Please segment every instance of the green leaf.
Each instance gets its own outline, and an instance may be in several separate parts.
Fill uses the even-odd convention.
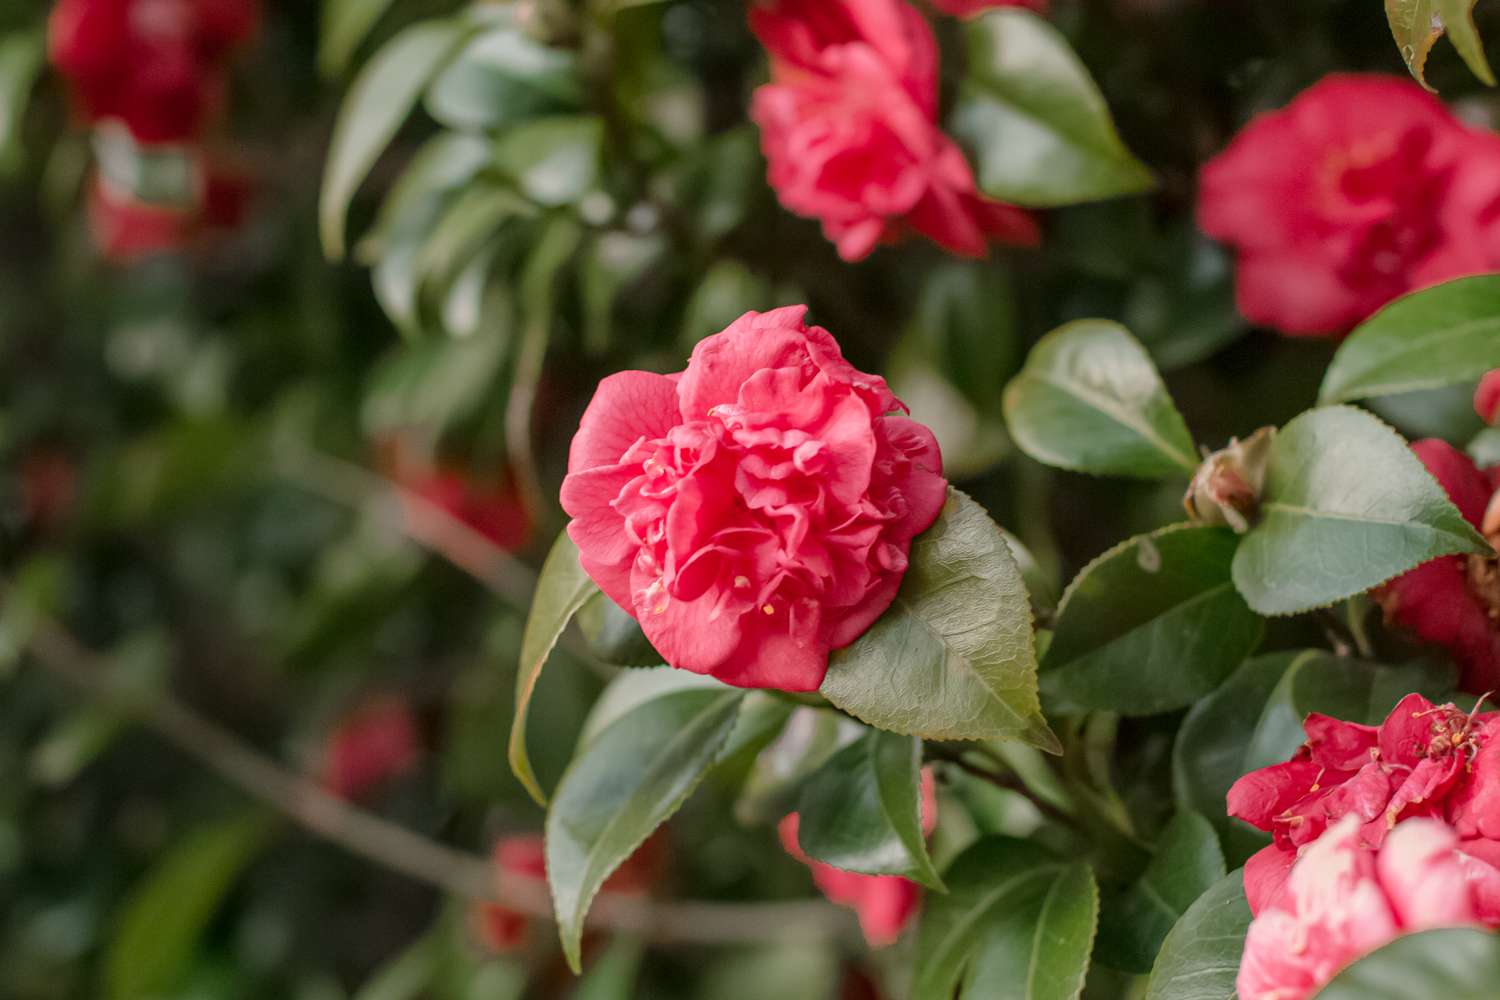
[[[325,0],[319,42],[317,60],[320,73],[326,77],[336,77],[344,73],[359,47],[383,15],[395,0]]]
[[[1259,523],[1243,538],[1233,564],[1234,582],[1252,608],[1264,615],[1288,615],[1312,610],[1369,590],[1418,565],[1450,553],[1492,553],[1491,547],[1461,515],[1401,437],[1369,413],[1345,405],[1307,411],[1283,428],[1272,443]]]
[[[184,977],[202,934],[237,879],[267,843],[271,825],[263,815],[258,813],[222,823],[198,828],[180,839],[133,887],[118,916],[103,960],[104,994],[110,1000],[138,1000],[167,993]]]
[[[516,27],[506,23],[474,37],[433,82],[426,95],[425,104],[433,118],[451,128],[465,130],[494,129],[532,117],[576,108],[584,96],[574,53],[546,46]]]
[[[1041,671],[1042,694],[1059,702],[1129,714],[1153,714],[1183,707],[1214,690],[1259,643],[1264,624],[1234,588],[1230,570],[1239,539],[1229,529],[1181,524],[1132,539],[1102,555],[1081,572],[1064,595]]]
[[[507,130],[496,144],[496,163],[526,197],[544,206],[559,206],[574,202],[593,189],[597,182],[603,143],[603,124],[597,117],[580,115],[544,118],[524,123]]]
[[[1019,739],[1056,753],[1060,746],[1041,715],[1037,692],[1030,606],[1023,581],[1003,534],[977,503],[951,487],[948,502],[935,524],[912,544],[907,574],[890,609],[854,644],[833,654],[821,691],[834,705],[880,729],[932,739]]]
[[[1008,202],[1037,207],[1052,207],[1143,192],[1155,187],[1155,177],[1121,142],[1099,90],[1063,36],[1050,23],[1028,11],[1008,7],[974,19],[966,27],[968,70],[952,120],[952,131],[973,150],[978,184],[989,195]]]
[[[545,804],[546,800],[533,771],[526,744],[526,723],[530,702],[548,656],[571,619],[598,590],[580,564],[578,550],[565,531],[558,536],[542,567],[522,640],[517,680],[515,712],[509,739],[508,756],[513,772],[539,804]]]
[[[1318,1000],[1407,1000],[1430,997],[1446,1000],[1493,1000],[1500,977],[1500,935],[1474,927],[1456,927],[1423,931],[1401,936],[1348,966],[1317,994]]]
[[[1179,813],[1164,830],[1154,856],[1140,879],[1105,906],[1102,914],[1097,954],[1100,961],[1125,971],[1148,974],[1168,933],[1191,905],[1226,875],[1225,860],[1214,828],[1204,817],[1192,812]]]
[[[1043,464],[1099,475],[1118,475],[1152,478],[1192,475],[1199,465],[1191,435],[1146,351],[1122,326],[1105,320],[1080,320],[1061,326],[1036,343],[1022,371],[1005,389],[1004,406],[1011,433],[1022,450]]]
[[[1432,90],[1425,78],[1425,66],[1430,52],[1443,31],[1443,24],[1437,15],[1436,0],[1385,0],[1386,16],[1395,42],[1410,73],[1425,89]]]
[[[1330,403],[1430,389],[1477,380],[1488,371],[1500,367],[1500,274],[1456,279],[1397,299],[1355,329],[1340,347],[1328,369],[1320,391],[1320,401]]]
[[[900,875],[942,891],[942,882],[928,854],[922,820],[921,785],[922,741],[874,729],[830,758],[803,786],[799,807],[798,841],[805,854],[839,869],[873,875]]]
[[[725,688],[681,690],[647,702],[617,719],[576,756],[560,783],[546,820],[547,869],[564,952],[571,967],[578,972],[584,920],[592,901],[606,879],[662,823],[675,812],[715,762],[735,723],[745,692]]]
[[[1151,974],[1145,1000],[1235,1000],[1235,983],[1251,916],[1245,897],[1242,871],[1236,870],[1223,878],[1195,901],[1175,924],[1163,943]]]
[[[343,257],[345,246],[345,219],[350,201],[385,147],[394,137],[427,84],[475,30],[472,23],[464,19],[426,21],[407,28],[382,48],[362,70],[352,85],[335,123],[323,179],[319,208],[320,234],[326,256],[335,260]]]
[[[11,34],[0,40],[0,172],[11,174],[21,167],[23,159],[22,125],[34,86],[45,64],[46,44],[41,31],[24,31]]]
[[[577,620],[592,653],[605,663],[622,666],[641,667],[663,664],[664,660],[643,633],[638,622],[607,596],[601,593],[586,603],[578,613]]]
[[[1473,10],[1477,0],[1437,0],[1438,12],[1449,39],[1475,76],[1489,86],[1496,86],[1496,79],[1485,54],[1484,47],[1473,20]]]
[[[916,1000],[949,1000],[967,971],[964,996],[968,1000],[999,996],[1016,996],[1036,1000],[1073,1000],[1079,995],[1088,964],[1097,918],[1098,896],[1092,873],[1084,863],[1065,864],[1029,842],[992,837],[980,840],[961,854],[944,874],[950,893],[928,897],[918,933],[912,995]]]

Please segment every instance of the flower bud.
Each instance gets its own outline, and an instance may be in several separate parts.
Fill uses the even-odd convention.
[[[1258,516],[1259,504],[1275,428],[1265,426],[1243,441],[1232,439],[1229,446],[1208,456],[1197,471],[1184,499],[1184,506],[1190,518],[1197,523],[1232,527],[1239,534],[1247,532]]]

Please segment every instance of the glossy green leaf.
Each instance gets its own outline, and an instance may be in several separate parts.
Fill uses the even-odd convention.
[[[584,96],[574,52],[544,45],[513,24],[501,24],[474,37],[433,82],[425,97],[426,110],[438,121],[451,128],[469,130],[494,129],[543,114],[553,113],[577,106]]]
[[[1491,87],[1496,84],[1496,79],[1486,56],[1483,42],[1473,21],[1473,13],[1477,0],[1437,0],[1438,14],[1450,41],[1476,77]]]
[[[1023,369],[1005,388],[1004,409],[1011,433],[1021,450],[1046,465],[1094,474],[1160,478],[1192,475],[1199,463],[1191,436],[1146,351],[1122,326],[1102,319],[1071,322],[1049,333],[1033,349]]]
[[[907,572],[891,608],[855,643],[833,654],[821,691],[830,702],[877,728],[932,739],[1018,739],[1055,752],[1059,744],[1042,717],[1037,692],[1030,606],[1024,584],[1004,536],[981,506],[959,491],[950,489],[948,502],[935,524],[912,544]]]
[[[800,797],[798,839],[802,850],[811,857],[843,870],[873,875],[901,875],[938,890],[943,886],[928,854],[922,821],[921,786],[922,742],[916,738],[873,730],[837,753],[806,781]]]
[[[119,914],[103,960],[104,994],[110,1000],[135,1000],[169,993],[186,973],[203,932],[240,875],[266,845],[271,826],[259,813],[194,830],[173,845],[132,889]]]
[[[838,749],[860,739],[867,728],[838,712],[802,707],[794,711],[777,737],[758,754],[745,779],[740,795],[735,804],[735,816],[744,826],[774,824],[787,814],[797,810],[801,786]]]
[[[544,206],[557,206],[574,202],[593,189],[597,181],[602,153],[603,125],[597,117],[580,115],[543,118],[523,123],[507,130],[496,144],[496,163],[526,197]]]
[[[335,123],[320,194],[319,223],[324,252],[333,260],[343,257],[345,245],[345,222],[349,203],[376,160],[401,127],[429,81],[469,37],[475,27],[464,19],[426,21],[405,29],[378,52],[362,70],[350,88]]]
[[[1130,153],[1118,136],[1103,98],[1088,72],[1059,31],[1041,17],[1020,8],[1004,8],[972,20],[965,26],[969,67],[952,120],[953,131],[973,150],[979,188],[997,199],[1042,208],[1145,192],[1156,185],[1152,173]]]
[[[1242,871],[1236,870],[1223,878],[1195,901],[1175,924],[1163,943],[1151,974],[1145,1000],[1235,1000],[1235,983],[1251,916],[1245,897]]]
[[[1225,859],[1213,826],[1204,817],[1192,812],[1179,813],[1164,829],[1154,855],[1141,878],[1105,906],[1101,918],[1097,955],[1100,961],[1125,971],[1148,974],[1168,933],[1191,905],[1226,875]]]
[[[1437,0],[1385,0],[1386,15],[1394,40],[1409,71],[1420,84],[1430,90],[1425,78],[1425,66],[1431,50],[1443,33],[1443,24],[1437,13]]]
[[[617,719],[578,753],[562,779],[548,813],[546,825],[547,869],[564,952],[572,969],[579,970],[581,941],[587,912],[604,881],[663,822],[675,812],[716,761],[736,721],[745,692],[721,687],[683,690],[650,700]]]
[[[539,804],[545,804],[546,798],[538,783],[531,765],[526,742],[526,723],[530,702],[547,658],[564,630],[577,612],[598,590],[580,564],[578,550],[566,532],[558,536],[542,567],[522,641],[517,678],[515,713],[508,744],[508,756],[513,772]]]
[[[1286,615],[1312,610],[1369,590],[1418,565],[1447,554],[1492,552],[1489,545],[1461,515],[1401,437],[1369,413],[1345,405],[1304,412],[1280,431],[1273,442],[1258,524],[1243,538],[1233,564],[1234,582],[1252,608],[1264,615]]]
[[[1398,394],[1475,381],[1491,369],[1500,368],[1500,274],[1456,279],[1397,299],[1355,329],[1340,347],[1328,369],[1320,391],[1320,400],[1327,403]]]
[[[654,666],[665,662],[643,633],[638,622],[601,592],[578,611],[577,620],[592,653],[605,663],[636,667]]]
[[[1098,901],[1097,888],[1087,865],[1064,863],[1029,842],[995,837],[980,840],[962,853],[944,873],[950,893],[927,897],[918,933],[912,997],[916,1000],[949,1000],[962,980],[965,998],[1012,996],[1036,1000],[1074,1000],[1081,990],[1095,931]]]
[[[1500,935],[1477,927],[1434,929],[1405,935],[1374,951],[1344,969],[1316,995],[1319,1000],[1410,1000],[1429,997],[1445,1000],[1493,1000],[1500,978]]]
[[[1234,587],[1230,570],[1239,539],[1229,529],[1181,524],[1132,539],[1102,555],[1082,571],[1064,594],[1042,666],[1041,689],[1049,701],[1129,714],[1151,714],[1183,707],[1214,690],[1259,643],[1264,621],[1249,609]]]

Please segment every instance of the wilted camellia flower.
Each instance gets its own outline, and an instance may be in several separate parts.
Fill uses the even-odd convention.
[[[1257,914],[1275,902],[1299,853],[1346,817],[1354,821],[1352,839],[1363,847],[1377,848],[1400,821],[1413,817],[1437,817],[1452,824],[1467,853],[1500,863],[1500,713],[1467,714],[1451,704],[1437,706],[1415,692],[1402,699],[1379,727],[1356,724],[1313,713],[1303,723],[1308,739],[1290,761],[1250,772],[1233,785],[1228,795],[1228,813],[1272,834],[1274,842],[1250,859],[1243,872],[1251,912]]]
[[[1463,670],[1463,688],[1476,693],[1500,689],[1500,558],[1475,555],[1458,555],[1439,558],[1416,568],[1372,592],[1390,622],[1410,629],[1424,640],[1446,647]],[[1469,456],[1441,440],[1415,442],[1412,449],[1441,485],[1464,518],[1496,542],[1500,538],[1500,467],[1482,471]]]
[[[922,893],[921,885],[900,876],[862,874],[843,870],[811,859],[801,850],[798,840],[799,814],[793,813],[783,818],[777,830],[785,851],[810,868],[814,884],[831,902],[854,909],[866,941],[874,948],[884,947],[894,943],[919,909]],[[935,779],[930,769],[923,769],[921,785],[921,815],[924,834],[930,836],[936,826],[937,814]]]
[[[1342,334],[1398,295],[1451,278],[1496,270],[1500,257],[1500,137],[1464,126],[1440,102],[1407,79],[1335,74],[1305,91],[1283,110],[1258,115],[1201,172],[1197,219],[1207,234],[1230,245],[1238,255],[1236,280],[1239,309],[1249,320],[1294,335]]]
[[[953,253],[974,257],[985,255],[989,238],[1030,245],[1039,239],[1035,221],[1023,210],[978,196],[971,168],[960,149],[938,126],[938,51],[930,26],[904,0],[771,0],[750,7],[750,25],[771,56],[771,82],[755,91],[751,114],[761,129],[771,185],[789,211],[821,220],[824,231],[846,261],[865,258],[880,242],[897,239],[906,229],[919,232]]]
[[[828,331],[803,324],[806,306],[792,306],[762,314],[752,312],[697,345],[685,371],[669,376],[627,370],[602,381],[573,441],[561,497],[584,568],[605,593],[635,618],[668,663],[740,686],[812,691],[822,683],[830,651],[850,644],[869,627],[892,602],[905,570],[911,539],[934,523],[947,497],[938,447],[929,429],[892,412],[900,406],[883,379],[853,369]]]
[[[1397,825],[1377,851],[1363,845],[1358,818],[1350,815],[1325,831],[1294,864],[1284,892],[1256,916],[1249,928],[1236,985],[1240,1000],[1302,1000],[1315,994],[1344,967],[1403,934],[1443,927],[1500,925],[1500,870],[1465,853],[1456,833],[1437,819],[1412,819]]]

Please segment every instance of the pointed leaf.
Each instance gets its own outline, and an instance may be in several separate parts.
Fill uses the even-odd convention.
[[[1491,1000],[1496,994],[1496,984],[1500,982],[1500,936],[1482,929],[1469,927],[1436,929],[1405,935],[1374,951],[1342,970],[1317,996],[1319,1000],[1408,1000],[1412,998],[1431,997],[1447,1000]]]
[[[1432,90],[1425,80],[1425,67],[1430,52],[1443,31],[1442,21],[1437,17],[1436,0],[1385,0],[1387,19],[1395,42],[1410,73],[1425,89]]]
[[[1473,10],[1477,0],[1437,0],[1438,12],[1449,39],[1476,77],[1489,86],[1496,85],[1496,79],[1487,59],[1482,41],[1473,20]]]
[[[922,744],[919,739],[870,729],[864,737],[835,754],[805,784],[800,798],[798,840],[803,851],[813,858],[840,869],[873,875],[900,875],[941,891],[943,885],[928,854],[922,820],[921,770]]]
[[[546,46],[512,23],[503,23],[473,38],[433,82],[424,99],[428,111],[436,120],[451,128],[466,130],[491,130],[542,114],[566,110],[581,103],[584,91],[577,70],[577,58],[573,51]]]
[[[830,702],[877,728],[934,739],[1019,739],[1055,752],[1059,745],[1040,714],[1029,601],[1020,572],[1001,531],[977,503],[953,488],[939,520],[912,544],[907,574],[890,609],[854,644],[833,654],[821,691]]]
[[[1341,345],[1327,371],[1320,392],[1321,402],[1332,403],[1432,389],[1476,380],[1492,369],[1500,368],[1500,274],[1458,279],[1398,298],[1355,329]]]
[[[610,874],[659,826],[673,814],[715,763],[736,722],[744,691],[706,688],[675,691],[647,702],[620,717],[578,753],[562,779],[546,820],[547,869],[564,952],[571,967],[578,972],[585,917],[597,893]]]
[[[1022,904],[988,929],[965,983],[962,1000],[988,1000],[1009,995],[1030,1000],[1077,1000],[1082,991],[1090,963],[1090,952],[1095,938],[1099,903],[1097,886],[1089,866],[1079,863],[1064,868],[1051,883],[1038,903]]]
[[[1263,623],[1234,588],[1230,570],[1239,539],[1229,529],[1181,524],[1133,539],[1102,555],[1082,571],[1064,595],[1042,667],[1040,686],[1049,699],[1089,708],[1132,714],[1151,714],[1183,707],[1214,690],[1261,641]]]
[[[1251,915],[1245,897],[1242,871],[1236,870],[1219,881],[1190,906],[1168,934],[1155,963],[1145,1000],[1235,1000],[1235,984]]]
[[[539,804],[545,804],[546,798],[537,782],[526,745],[526,725],[529,706],[547,658],[569,622],[584,604],[597,593],[597,589],[580,564],[578,550],[565,531],[557,539],[543,564],[523,636],[517,678],[515,713],[509,738],[508,755],[513,772]]]
[[[974,19],[966,27],[968,70],[952,120],[953,131],[973,150],[978,184],[985,193],[1004,201],[1039,207],[1064,205],[1148,191],[1156,184],[1154,176],[1121,142],[1099,90],[1061,33],[1044,19],[1021,8],[1004,8]]]
[[[1306,412],[1281,429],[1272,446],[1259,523],[1243,538],[1233,564],[1234,582],[1252,608],[1264,615],[1288,615],[1312,610],[1369,590],[1418,565],[1447,554],[1493,552],[1490,546],[1461,515],[1400,436],[1366,411],[1336,405]]]
[[[1191,436],[1146,351],[1122,326],[1102,319],[1071,322],[1051,332],[1034,347],[1021,373],[1006,388],[1004,398],[1006,418],[1018,446],[1036,460],[1056,467],[1095,474],[1158,478],[1192,475],[1198,465]]]

